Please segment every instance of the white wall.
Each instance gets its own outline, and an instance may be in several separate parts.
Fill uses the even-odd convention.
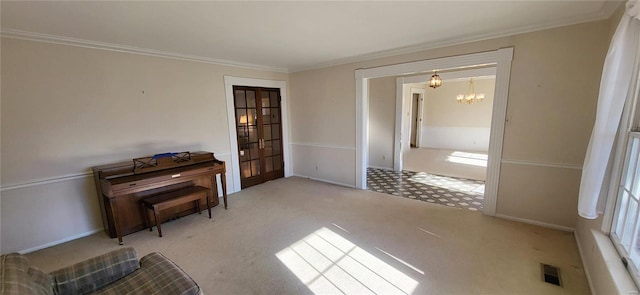
[[[471,151],[486,152],[488,151],[490,132],[490,128],[482,127],[450,127],[428,126],[423,128],[422,134],[423,138],[421,147],[439,149],[445,149],[461,151]]]
[[[469,85],[468,80],[444,81],[442,86],[435,89],[430,88],[426,91],[423,127],[421,146],[429,148],[487,152],[488,150],[495,82],[495,78],[490,79],[475,79],[474,84],[476,93],[485,93],[485,98],[482,102],[470,104],[461,104],[456,101],[456,95],[468,93]]]
[[[395,121],[395,110],[396,80],[393,76],[384,78],[372,79],[369,84],[370,99],[369,110],[369,160],[368,167],[389,169],[393,169]]]
[[[211,151],[220,159],[230,164],[230,151],[223,75],[288,81],[288,74],[270,72],[61,45],[2,38],[1,169],[2,176],[1,249],[2,253],[35,249],[103,230],[90,168],[97,165],[128,160],[137,157],[172,151]],[[228,183],[233,183],[231,173],[227,173]]]

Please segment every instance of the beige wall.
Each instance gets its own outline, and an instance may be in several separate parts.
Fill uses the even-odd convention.
[[[464,94],[468,93],[469,85],[469,80],[459,81],[444,81],[441,87],[435,89],[431,88],[427,89],[425,96],[425,101],[424,118],[423,126],[428,127],[490,127],[493,101],[493,96],[495,85],[495,79],[474,79],[474,83],[475,93],[485,93],[485,98],[481,103],[465,104],[461,104],[456,101],[457,94]]]
[[[620,257],[608,235],[609,228],[603,229],[603,220],[608,217],[600,215],[596,220],[590,220],[579,217],[577,221],[575,234],[577,242],[581,251],[582,261],[586,272],[589,278],[593,294],[637,294],[639,291],[636,285],[632,280],[629,274],[620,261]],[[622,5],[611,18],[609,24],[609,34],[611,38],[614,34],[624,10],[624,6]],[[635,122],[637,123],[640,119],[640,115]],[[587,129],[591,131],[591,126]]]
[[[504,47],[513,46],[514,50],[507,110],[507,118],[503,146],[503,159],[510,163],[504,172],[526,176],[526,178],[514,178],[502,172],[498,192],[497,213],[503,216],[567,228],[576,227],[576,190],[559,189],[557,185],[541,187],[530,179],[544,178],[548,175],[563,175],[569,187],[576,188],[577,177],[573,176],[582,163],[594,118],[599,79],[609,39],[609,21],[599,21],[536,32],[395,56],[291,74],[291,91],[292,135],[293,141],[311,141],[326,151],[321,155],[317,152],[308,151],[307,158],[293,158],[294,163],[309,161],[331,162],[333,155],[344,154],[342,150],[332,147],[343,145],[354,147],[355,135],[355,84],[354,71],[358,69],[493,50]],[[355,157],[348,162],[336,164],[330,168],[341,171],[354,167]],[[355,185],[355,169],[349,177],[341,179],[331,178],[327,180]],[[314,114],[303,120],[301,113],[313,108]],[[534,207],[523,207],[530,203],[540,204]],[[519,191],[512,191],[509,187],[518,187]],[[522,191],[536,191],[523,195]]]
[[[92,166],[163,152],[204,150],[214,152],[221,160],[230,161],[230,151],[223,75],[288,81],[288,74],[276,73],[77,47],[2,38],[2,91],[1,114],[2,201],[1,216],[2,252],[31,249],[76,237],[98,230],[102,227],[93,182],[88,173]],[[231,184],[231,173],[226,173]],[[15,186],[27,183],[26,187]]]
[[[497,212],[504,215],[572,228],[576,228],[577,216],[577,192],[580,171],[573,171],[581,168],[594,119],[600,77],[609,39],[608,21],[601,21],[529,34],[527,38],[516,43],[511,75],[503,153],[503,159],[512,162],[508,166],[503,163],[497,202]],[[566,178],[556,179],[553,185],[539,187],[533,179],[548,179],[548,175],[566,175]],[[531,203],[532,197],[539,206],[525,206]],[[540,163],[542,167],[533,167],[527,163]],[[525,175],[528,177],[516,179],[513,175]],[[563,179],[566,186],[555,185]],[[518,190],[509,190],[517,184]],[[570,192],[564,187],[574,187]]]
[[[339,66],[303,72],[290,76],[290,91],[294,91],[293,84],[299,84],[294,93],[290,93],[290,126],[293,173],[300,176],[351,186],[355,183],[355,94],[354,73],[350,66]]]
[[[369,167],[373,167],[393,169],[394,143],[396,108],[395,109],[396,99],[396,77],[387,77],[369,80],[369,96],[370,100],[369,107]]]

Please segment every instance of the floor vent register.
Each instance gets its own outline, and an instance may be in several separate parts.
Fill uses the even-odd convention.
[[[542,280],[547,283],[562,287],[562,283],[560,273],[560,269],[557,267],[551,265],[545,264],[541,264]]]

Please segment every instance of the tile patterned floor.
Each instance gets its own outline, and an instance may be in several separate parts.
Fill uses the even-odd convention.
[[[395,195],[448,206],[460,208],[472,211],[482,211],[484,200],[484,189],[485,185],[484,181],[450,177],[430,174],[423,172],[404,171],[400,172],[395,172],[391,170],[367,168],[367,186],[368,190]]]

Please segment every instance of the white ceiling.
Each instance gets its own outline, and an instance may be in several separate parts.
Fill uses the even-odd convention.
[[[256,2],[189,2],[115,1],[107,2],[85,1],[72,2],[50,1],[38,2],[33,1],[0,2],[2,36],[128,51],[179,58],[289,72],[408,52],[589,21],[608,18],[622,2],[602,0],[576,1],[476,1],[405,1],[289,2],[260,1]]]

